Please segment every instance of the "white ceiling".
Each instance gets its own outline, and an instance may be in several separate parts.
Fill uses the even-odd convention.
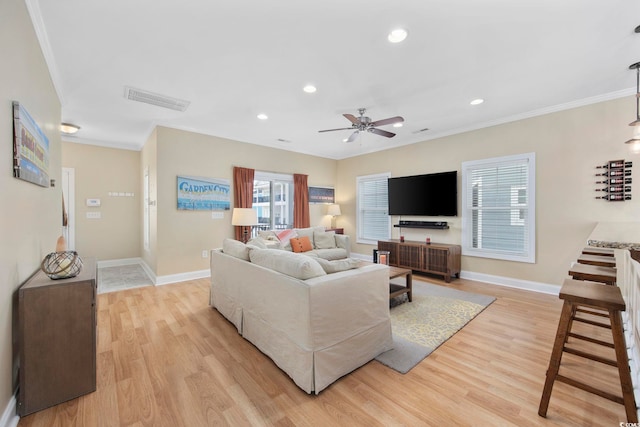
[[[633,31],[640,23],[640,0],[447,0],[357,1],[325,0],[314,2],[295,0],[121,0],[99,1],[73,0],[26,0],[62,105],[62,120],[82,126],[80,132],[67,140],[139,150],[157,124],[262,145],[337,159],[412,143],[585,104],[634,94],[636,73],[627,67],[640,60],[640,35]],[[367,114],[373,121],[401,114],[406,120],[403,128],[382,127],[398,134],[390,139],[367,133],[349,145],[342,141],[351,131],[317,133],[321,129],[349,127],[343,113],[357,114],[358,107],[368,108]],[[185,113],[124,99],[126,85],[191,102]],[[386,33],[399,26],[408,30],[410,36],[401,44],[390,44]],[[310,82],[319,90],[309,95],[301,89]],[[485,98],[485,103],[475,107],[468,104],[473,98]],[[270,117],[265,122],[255,118],[261,111]],[[629,122],[635,118],[635,107],[630,103]]]

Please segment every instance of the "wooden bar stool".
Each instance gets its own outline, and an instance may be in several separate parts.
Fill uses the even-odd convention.
[[[628,423],[637,423],[638,419],[629,366],[621,317],[621,313],[626,307],[619,288],[596,283],[566,279],[560,291],[559,297],[564,300],[560,319],[547,373],[538,413],[541,417],[546,417],[553,386],[556,380],[624,405]],[[581,381],[559,374],[560,365],[563,352],[569,353],[585,358],[617,367],[619,375],[622,393],[621,397],[596,388]],[[591,321],[589,323],[598,326],[611,329],[613,344],[577,334],[571,332],[572,321],[583,321],[576,317],[576,309],[579,305],[607,311],[611,324],[607,325]],[[565,347],[565,343],[569,335],[575,338],[584,340],[594,344],[611,347],[615,350],[616,360],[612,360],[583,351]]]
[[[586,247],[582,250],[582,254],[590,255],[594,255],[605,256],[613,257],[615,256],[614,251],[615,250],[610,248],[592,247]]]
[[[584,280],[604,283],[608,285],[616,285],[616,269],[611,267],[605,267],[576,263],[569,271],[569,275],[576,280]]]
[[[577,262],[581,264],[593,265],[607,267],[616,267],[616,261],[615,257],[597,255],[583,254],[578,257]]]

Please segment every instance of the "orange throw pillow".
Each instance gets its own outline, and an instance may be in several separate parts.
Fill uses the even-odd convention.
[[[312,245],[308,236],[302,236],[302,237],[290,239],[290,243],[293,251],[297,253],[310,251],[313,249]]]

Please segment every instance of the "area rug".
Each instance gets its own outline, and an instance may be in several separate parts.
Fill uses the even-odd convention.
[[[414,280],[413,285],[413,301],[395,305],[390,309],[394,348],[379,355],[375,360],[401,373],[406,373],[462,328],[495,300],[493,297],[465,292],[443,286],[434,285]]]
[[[111,267],[103,267],[98,269],[98,292],[99,294],[117,291],[139,287],[152,285],[153,283],[142,267],[138,264],[127,265]]]

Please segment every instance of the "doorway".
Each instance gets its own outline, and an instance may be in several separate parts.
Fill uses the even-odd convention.
[[[67,250],[75,250],[75,169],[62,167],[62,194],[63,212],[66,212],[66,222],[63,217],[62,235],[63,235],[67,243]]]

